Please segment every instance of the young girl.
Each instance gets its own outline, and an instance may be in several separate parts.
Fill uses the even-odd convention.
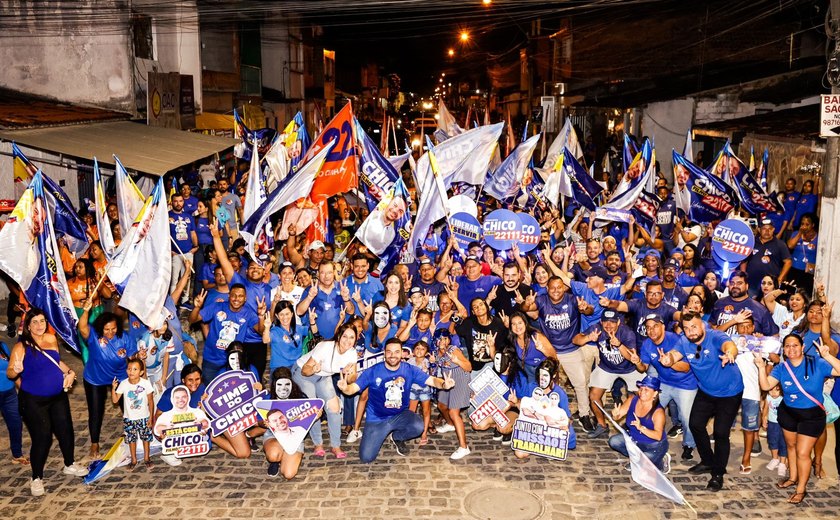
[[[407,327],[398,333],[397,337],[403,342],[405,347],[412,349],[415,344],[420,341],[424,341],[428,344],[432,344],[432,336],[433,332],[430,328],[432,324],[432,312],[424,308],[419,309],[415,308],[412,312],[408,322]]]
[[[116,377],[112,384],[112,400],[114,404],[118,403],[121,396],[125,396],[123,415],[124,415],[124,429],[125,439],[128,444],[131,455],[129,470],[133,470],[137,465],[136,446],[138,437],[142,440],[144,452],[144,464],[149,471],[154,467],[150,457],[150,444],[152,437],[153,418],[155,414],[155,408],[153,396],[154,392],[151,382],[145,378],[145,365],[140,359],[129,359],[127,365],[127,378],[119,382]]]
[[[773,459],[766,466],[768,470],[777,470],[778,475],[784,477],[787,473],[787,447],[782,430],[778,422],[778,407],[783,400],[781,392],[781,388],[778,384],[768,391],[768,393],[762,419],[763,425],[767,432],[767,439]]]
[[[430,387],[417,385],[415,383],[410,390],[410,404],[409,409],[415,413],[419,402],[421,404],[424,423],[424,429],[419,442],[420,446],[428,444],[428,434],[431,418],[431,399],[432,395]],[[413,356],[408,360],[408,364],[415,366],[427,374],[431,375],[431,366],[432,360],[429,356],[429,347],[427,343],[421,340],[414,345],[413,352]]]

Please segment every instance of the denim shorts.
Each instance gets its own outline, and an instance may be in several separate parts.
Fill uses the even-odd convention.
[[[760,402],[756,400],[742,399],[741,408],[741,420],[742,430],[749,431],[759,431]]]
[[[423,402],[431,400],[432,394],[431,388],[427,386],[412,385],[410,392],[410,400]]]

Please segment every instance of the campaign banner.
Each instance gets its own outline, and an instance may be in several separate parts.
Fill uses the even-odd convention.
[[[449,225],[459,247],[459,251],[466,251],[470,242],[481,241],[483,234],[482,224],[471,214],[464,212],[458,212],[449,217]]]
[[[207,436],[200,423],[184,423],[163,430],[161,455],[173,455],[179,458],[183,458],[206,455],[210,450],[210,444]]]
[[[739,353],[756,352],[765,356],[772,354],[780,355],[782,348],[781,340],[777,337],[769,336],[738,335],[734,335],[733,340],[738,349]]]
[[[285,452],[292,455],[297,452],[310,428],[319,418],[325,402],[321,399],[283,399],[281,400],[261,400],[256,403],[256,409]]]
[[[499,250],[506,250],[511,248],[514,243],[519,242],[520,224],[518,216],[514,212],[503,209],[499,209],[492,212],[485,217],[483,224],[484,239],[487,244],[494,249]]]
[[[712,237],[712,251],[721,259],[727,262],[734,263],[742,261],[753,253],[755,242],[755,237],[751,229],[747,223],[738,219],[728,219],[719,223],[715,228]]]
[[[476,409],[470,416],[471,421],[478,423],[491,416],[498,426],[502,428],[507,426],[510,422],[509,418],[504,413],[509,407],[509,403],[503,396],[509,391],[507,386],[496,373],[492,366],[488,365],[483,368],[469,384],[471,391],[470,403]]]
[[[627,210],[612,208],[604,206],[600,206],[592,214],[592,215],[596,221],[611,221],[616,222],[629,223],[631,219],[631,211]],[[605,224],[601,224],[602,227]]]
[[[365,354],[357,360],[357,372],[361,372],[385,360],[384,352],[380,352],[375,354],[371,354],[366,351],[365,350]]]
[[[541,236],[541,227],[538,221],[531,215],[527,213],[516,213],[520,223],[518,245],[520,252],[525,253],[530,252],[538,246]]]
[[[218,436],[227,431],[231,436],[235,436],[253,426],[257,425],[257,413],[255,403],[264,399],[268,395],[266,391],[258,391],[255,386],[257,382],[256,376],[250,371],[233,370],[217,376],[208,386],[206,390],[207,397],[202,401],[203,407],[211,420],[211,429],[214,436]]]
[[[513,427],[511,446],[514,450],[525,452],[556,460],[565,460],[568,452],[570,420],[565,411],[559,406],[560,396],[553,392],[546,395],[542,389],[536,388],[531,397],[523,397],[520,401],[520,414]]]
[[[689,217],[694,221],[705,224],[722,219],[731,211],[736,208],[738,199],[734,189],[721,179],[697,166],[677,152],[673,150],[673,159],[677,176],[686,179],[685,185],[689,193]]]

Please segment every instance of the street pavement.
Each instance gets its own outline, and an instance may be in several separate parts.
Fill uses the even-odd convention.
[[[516,520],[519,507],[504,500],[509,492],[526,491],[537,499],[544,519],[575,518],[599,519],[706,518],[836,518],[840,505],[840,493],[833,455],[833,430],[823,459],[829,478],[819,482],[812,478],[806,503],[798,507],[784,503],[790,493],[775,489],[776,475],[763,467],[770,459],[765,438],[763,455],[753,458],[753,474],[746,476],[737,475],[742,448],[740,431],[733,431],[733,448],[724,490],[718,493],[705,492],[707,477],[687,475],[687,466],[679,463],[680,445],[672,440],[673,469],[669,476],[697,512],[671,502],[635,484],[616,453],[610,451],[605,438],[589,441],[578,427],[578,446],[564,462],[533,457],[518,461],[510,448],[492,440],[491,432],[467,432],[472,454],[459,462],[450,462],[449,455],[458,446],[454,433],[431,435],[429,445],[421,447],[412,442],[410,456],[401,458],[387,442],[377,461],[367,466],[358,462],[358,443],[344,446],[350,456],[340,461],[328,454],[326,460],[312,458],[310,441],[298,475],[292,482],[268,477],[262,451],[254,452],[249,460],[237,460],[216,449],[204,458],[187,459],[180,467],[169,467],[158,459],[151,472],[140,464],[132,473],[122,467],[89,487],[79,479],[61,475],[61,455],[55,443],[47,464],[45,479],[46,495],[36,499],[29,495],[29,468],[11,464],[5,429],[0,440],[0,518],[96,519],[101,518],[314,518],[375,519],[432,518],[439,520],[478,518]],[[81,375],[70,395],[75,429],[77,460],[88,453],[87,411],[81,378],[82,360],[65,351],[61,356]],[[119,408],[110,406],[103,425],[102,446],[103,454],[122,433]],[[484,505],[496,513],[475,518],[467,509],[469,494],[489,489],[497,502]],[[25,432],[24,449],[28,450],[28,436]]]

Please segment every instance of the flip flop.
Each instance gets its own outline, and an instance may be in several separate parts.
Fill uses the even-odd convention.
[[[798,505],[802,503],[807,496],[807,491],[805,491],[800,493],[798,492],[793,495],[789,498],[787,502],[791,504]]]
[[[796,485],[797,481],[789,479],[780,482],[776,484],[776,487],[780,489],[785,489]]]
[[[337,459],[345,459],[347,456],[346,452],[343,451],[339,448],[332,448],[330,451],[334,454]]]
[[[130,464],[129,462],[128,469],[129,471],[133,471],[137,465],[137,462],[131,462]]]
[[[22,457],[13,458],[12,461],[13,464],[21,465],[25,466],[30,464],[30,463],[29,459],[25,456],[20,456]]]
[[[322,448],[316,448],[313,453],[313,456],[321,458],[325,457],[326,453],[326,451]]]
[[[747,475],[751,474],[751,465],[744,466],[746,465],[741,464],[739,473],[742,475]]]
[[[144,459],[144,464],[147,470],[151,470],[154,468],[154,464],[153,463],[150,459],[146,459],[145,461]]]
[[[423,439],[421,438],[418,443],[419,443],[420,446],[423,446],[428,444],[428,438]]]

